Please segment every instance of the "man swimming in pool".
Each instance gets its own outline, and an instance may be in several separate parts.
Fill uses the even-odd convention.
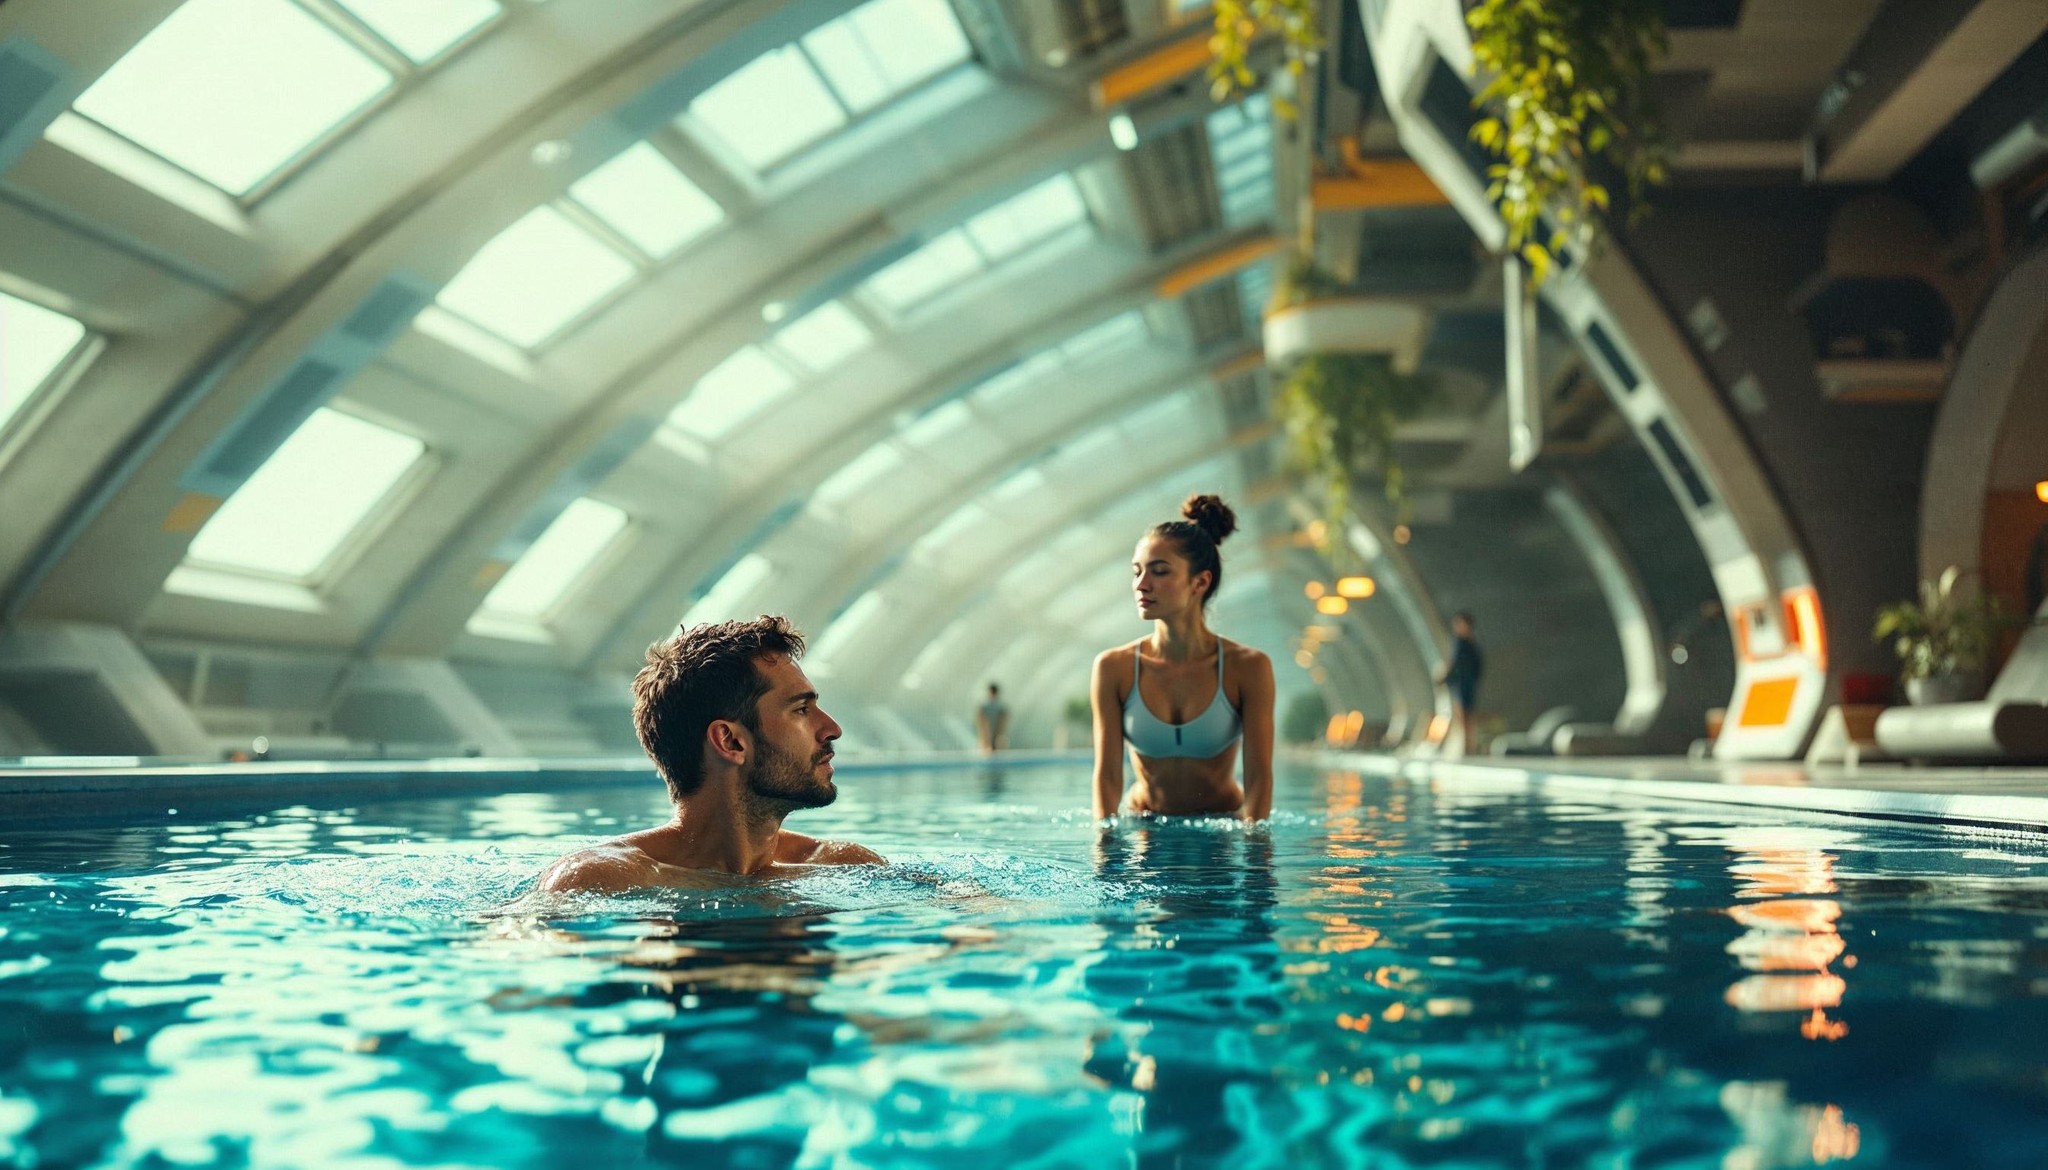
[[[819,706],[816,690],[796,663],[805,648],[802,636],[781,616],[695,626],[651,646],[634,683],[634,719],[639,740],[667,785],[676,814],[670,822],[579,850],[554,863],[540,877],[540,892],[614,892],[698,883],[707,871],[762,876],[785,866],[881,863],[881,856],[858,844],[819,840],[781,828],[784,818],[796,809],[828,806],[836,797],[831,760],[842,728]]]

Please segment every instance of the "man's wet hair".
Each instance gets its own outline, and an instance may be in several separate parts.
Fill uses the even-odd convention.
[[[784,617],[765,615],[750,621],[732,621],[694,626],[648,647],[645,664],[633,680],[633,718],[639,741],[666,783],[672,799],[679,800],[695,791],[703,781],[703,744],[710,723],[721,720],[738,722],[759,738],[758,702],[772,685],[759,668],[759,659],[773,654],[795,661],[804,653],[804,638]]]
[[[1470,611],[1461,610],[1453,614],[1453,621],[1462,621],[1468,626],[1476,630],[1476,624]]]

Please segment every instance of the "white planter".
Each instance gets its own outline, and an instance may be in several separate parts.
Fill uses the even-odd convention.
[[[1430,319],[1427,311],[1411,303],[1373,298],[1339,298],[1307,302],[1272,310],[1264,320],[1263,337],[1267,362],[1278,367],[1309,353],[1389,353],[1398,372],[1413,372],[1428,334]]]

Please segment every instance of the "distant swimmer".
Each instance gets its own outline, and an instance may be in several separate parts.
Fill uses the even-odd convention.
[[[986,700],[976,708],[977,739],[981,751],[986,754],[1002,750],[1007,746],[1009,712],[1001,697],[998,683],[990,682],[987,686]]]
[[[882,863],[883,857],[856,843],[822,841],[781,828],[792,810],[829,806],[837,796],[831,759],[842,728],[819,706],[817,692],[798,665],[804,638],[781,616],[764,616],[752,621],[699,625],[654,644],[633,684],[635,725],[641,743],[667,785],[676,814],[671,822],[581,849],[552,864],[540,878],[540,892],[620,892],[644,888],[701,884],[705,871],[753,875],[769,874],[779,866]]]
[[[1176,815],[1238,814],[1248,821],[1266,818],[1271,812],[1275,682],[1267,655],[1214,634],[1207,626],[1206,608],[1219,589],[1223,573],[1218,545],[1236,529],[1234,513],[1215,495],[1194,495],[1181,508],[1185,519],[1157,524],[1137,543],[1132,564],[1133,586],[1139,616],[1154,623],[1151,635],[1103,652],[1095,659],[1091,684],[1095,738],[1094,811],[1098,819],[1115,815],[1121,803],[1134,812]],[[1126,746],[1133,754],[1135,779],[1126,795],[1123,774]],[[1243,745],[1243,785],[1234,778],[1240,740]]]

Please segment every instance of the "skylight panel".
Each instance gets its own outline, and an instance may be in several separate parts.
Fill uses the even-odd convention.
[[[317,409],[215,513],[190,544],[187,561],[311,582],[352,534],[358,531],[425,454],[423,441],[329,408]]]
[[[704,193],[651,144],[642,141],[604,164],[570,187],[571,196],[648,255],[661,259],[713,229],[725,219],[722,207]]]
[[[437,299],[443,307],[524,348],[535,348],[634,277],[635,265],[550,206],[535,209],[494,238],[444,287]]]
[[[416,64],[430,61],[500,14],[502,10],[497,0],[433,0],[428,4],[417,0],[335,0],[339,4]]]
[[[981,256],[963,233],[956,230],[943,234],[921,248],[877,273],[867,281],[867,287],[890,309],[900,311],[939,292],[949,285],[981,271],[984,265]]]
[[[87,331],[80,322],[39,305],[0,292],[0,427],[4,427],[82,342]]]
[[[1262,155],[1251,155],[1225,168],[1219,175],[1219,186],[1225,190],[1237,189],[1260,180],[1270,171],[1270,161]]]
[[[795,46],[783,46],[763,54],[699,96],[688,111],[757,172],[762,172],[847,123],[848,115],[804,56]]]
[[[776,335],[773,342],[775,349],[813,373],[823,373],[867,346],[874,339],[871,330],[847,307],[837,301],[826,304],[785,326]]]
[[[1070,174],[1060,174],[970,219],[965,230],[990,261],[1000,260],[1085,219],[1088,212],[1077,185]]]
[[[757,347],[747,345],[705,374],[669,418],[669,424],[707,441],[723,437],[751,415],[793,390],[796,381],[790,372]]]
[[[680,624],[685,627],[716,621],[732,620],[742,616],[740,610],[745,600],[773,574],[773,563],[760,553],[750,553],[742,558],[713,585],[685,614]]]
[[[899,438],[905,443],[915,448],[927,448],[935,446],[936,440],[965,426],[973,420],[972,410],[964,400],[956,399],[924,413],[900,432]]]
[[[392,85],[393,75],[304,10],[284,0],[187,0],[86,90],[73,108],[230,194],[245,195]]]
[[[1040,352],[981,383],[969,397],[986,407],[1003,402],[1034,385],[1039,380],[1060,367],[1062,363],[1058,354],[1049,350]]]
[[[544,618],[624,532],[630,520],[625,512],[614,506],[585,497],[573,501],[542,533],[487,594],[478,613],[538,621]]]
[[[906,459],[894,443],[885,441],[867,449],[820,484],[815,493],[817,501],[828,507],[837,507],[862,494],[882,477],[891,474],[904,465]]]
[[[848,15],[824,25],[802,39],[803,46],[846,105],[856,113],[868,111],[970,57],[971,48],[946,0],[873,0]]]
[[[1068,361],[1078,360],[1091,354],[1144,340],[1149,335],[1141,312],[1134,309],[1117,315],[1077,333],[1059,346],[1059,353]]]
[[[813,646],[812,653],[818,661],[829,663],[857,639],[861,633],[886,612],[887,604],[879,589],[873,589],[861,595],[824,629]]]

